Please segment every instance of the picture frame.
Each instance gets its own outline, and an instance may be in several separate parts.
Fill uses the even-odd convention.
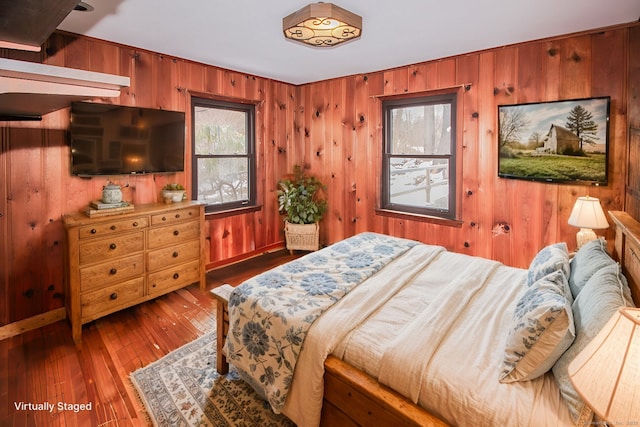
[[[498,177],[544,182],[589,185],[608,185],[608,177],[610,96],[507,105],[498,105]]]

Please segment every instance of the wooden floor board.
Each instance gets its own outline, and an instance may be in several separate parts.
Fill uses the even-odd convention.
[[[72,342],[70,324],[65,320],[0,341],[0,402],[5,403],[0,409],[0,426],[147,426],[148,422],[145,411],[129,378],[130,373],[155,361],[179,347],[214,329],[215,300],[208,291],[225,283],[237,285],[254,275],[300,256],[278,251],[207,273],[207,292],[201,292],[196,284],[131,308],[115,313],[84,326],[81,345],[77,346]],[[53,412],[16,410],[15,403],[35,404],[47,402],[57,405]],[[58,402],[69,404],[92,403],[92,411],[57,411]]]

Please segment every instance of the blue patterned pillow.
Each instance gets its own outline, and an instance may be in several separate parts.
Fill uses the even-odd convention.
[[[587,404],[581,398],[569,380],[568,367],[573,360],[593,339],[620,307],[633,305],[631,294],[628,284],[618,265],[614,263],[595,272],[584,285],[572,306],[575,322],[576,336],[575,340],[569,348],[557,361],[552,370],[562,396],[567,404],[575,425],[584,426],[590,425],[593,417],[593,412]]]
[[[598,271],[602,269],[617,264],[608,254],[606,248],[606,243],[604,239],[597,239],[587,243],[580,248],[570,262],[570,274],[568,277],[569,285],[574,299],[576,298],[589,279]]]
[[[562,242],[560,243],[552,244],[542,249],[535,257],[531,263],[528,271],[527,286],[530,287],[538,280],[557,270],[562,270],[566,278],[568,278],[570,273],[568,249],[566,243]]]
[[[572,300],[567,281],[562,271],[558,270],[534,282],[532,286],[528,288],[517,303],[513,315],[513,322],[507,339],[499,378],[501,383],[509,383],[517,381],[526,381],[534,379],[548,372],[558,359],[572,343],[575,337],[575,330],[571,306]]]

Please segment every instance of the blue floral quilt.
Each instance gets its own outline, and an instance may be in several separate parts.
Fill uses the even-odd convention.
[[[229,311],[230,329],[226,343],[226,353],[229,361],[251,378],[252,385],[269,401],[275,412],[279,413],[284,405],[292,379],[297,359],[309,328],[317,318],[356,286],[374,274],[387,264],[419,243],[414,241],[367,232],[356,235],[261,274],[236,287],[229,298]]]

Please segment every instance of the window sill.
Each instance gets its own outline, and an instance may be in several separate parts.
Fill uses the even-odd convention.
[[[430,223],[452,227],[461,228],[464,222],[465,221],[460,220],[443,218],[433,216],[410,213],[396,211],[384,209],[374,209],[377,215],[401,219]]]
[[[205,219],[216,219],[228,217],[238,215],[245,214],[258,211],[262,209],[262,205],[254,205],[250,206],[220,211],[213,212],[209,212],[205,213]]]

